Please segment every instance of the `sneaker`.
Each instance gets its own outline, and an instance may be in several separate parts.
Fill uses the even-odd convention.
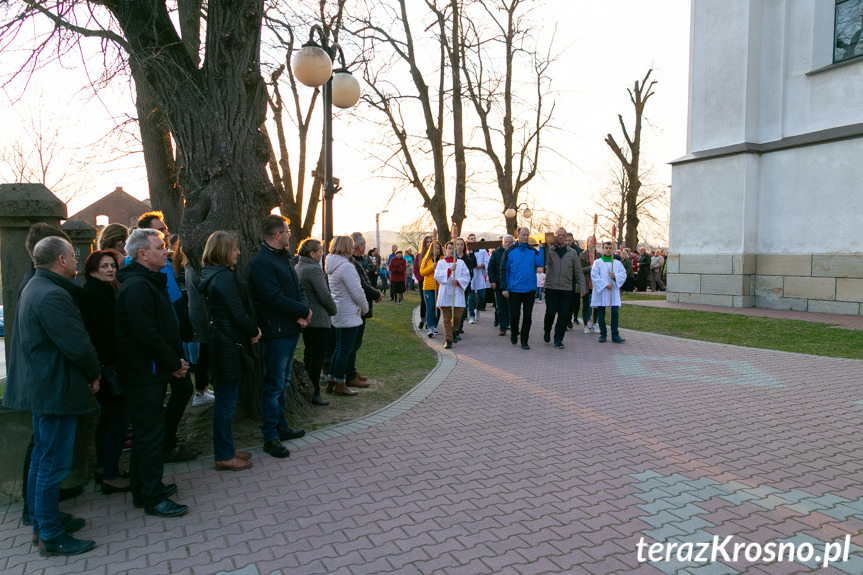
[[[554,344],[554,348],[559,349],[564,349],[564,344],[561,342],[556,341]]]
[[[429,328],[427,332],[429,338],[431,338],[434,336],[434,332],[435,333],[433,328]]]
[[[204,390],[204,394],[215,397],[214,396],[214,391],[209,388],[208,388]]]
[[[594,324],[592,330],[593,328],[593,333],[598,334],[602,333],[601,332],[600,328],[598,325]]]
[[[469,320],[469,324],[475,324],[475,321],[474,317],[470,317]]]
[[[474,316],[475,322],[478,322],[480,317],[480,311],[482,310],[476,309],[475,312]]]
[[[434,335],[438,335],[439,333],[437,328],[435,327],[436,328],[432,328],[432,330]]]
[[[591,332],[591,328],[590,326],[586,326],[584,329],[584,333],[586,334],[590,334]]]
[[[215,401],[214,395],[210,395],[204,392],[200,393],[196,392],[193,399],[192,403],[193,407],[200,407],[208,405]]]

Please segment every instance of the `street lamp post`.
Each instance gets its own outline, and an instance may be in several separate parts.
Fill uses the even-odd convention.
[[[376,221],[376,242],[375,246],[379,254],[380,252],[380,235],[379,216],[384,213],[388,213],[388,209],[385,209],[380,212],[376,213],[375,217]]]
[[[323,233],[324,253],[328,251],[330,242],[333,236],[333,197],[341,188],[336,185],[333,178],[332,157],[332,105],[342,108],[352,108],[360,98],[360,84],[347,70],[343,50],[335,43],[330,45],[321,27],[315,24],[310,30],[309,41],[291,58],[291,66],[296,79],[308,87],[322,87],[324,114],[323,141],[324,145],[323,220]],[[338,55],[341,68],[333,72],[333,62]],[[314,43],[314,32],[318,33],[320,44]]]
[[[523,217],[529,219],[532,217],[532,212],[525,202],[518,205],[520,206],[507,208],[504,213],[505,217],[509,219],[514,218],[517,214],[519,209],[524,205],[524,209],[522,213]]]

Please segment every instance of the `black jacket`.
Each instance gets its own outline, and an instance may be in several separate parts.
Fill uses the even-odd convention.
[[[361,284],[368,303],[369,309],[368,313],[361,317],[367,319],[373,317],[373,303],[379,299],[382,293],[375,289],[368,280],[368,276],[363,264],[366,259],[362,256],[353,255],[352,260],[359,275]]]
[[[45,415],[76,415],[93,412],[88,389],[90,383],[99,377],[100,367],[97,353],[90,341],[74,297],[82,289],[71,281],[49,270],[38,269],[19,299],[11,340],[6,387],[2,401],[5,407]]]
[[[242,362],[237,344],[250,344],[249,340],[257,335],[258,327],[245,310],[235,276],[228,268],[217,266],[206,266],[202,268],[198,289],[205,297],[210,320],[208,331],[208,349],[211,369],[216,382],[236,382],[242,379]]]
[[[115,321],[117,371],[121,387],[168,383],[172,373],[181,368],[182,352],[178,319],[167,293],[167,277],[163,273],[151,271],[134,261],[118,272],[117,276],[121,284],[116,306]]]
[[[257,316],[257,322],[265,339],[276,338],[298,337],[301,331],[296,319],[308,317],[310,311],[289,253],[284,249],[274,249],[264,242],[250,263],[249,285],[253,302]]]
[[[90,276],[84,286],[79,299],[79,306],[84,324],[97,351],[102,366],[112,366],[116,365],[115,342],[115,328],[114,323],[116,296],[112,285]]]
[[[490,258],[487,270],[489,282],[496,284],[496,289],[501,289],[501,284],[499,276],[502,258],[505,251],[502,245],[493,251]]]

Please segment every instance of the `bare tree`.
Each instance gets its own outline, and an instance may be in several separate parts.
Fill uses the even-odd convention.
[[[364,11],[357,17],[355,35],[365,48],[364,79],[370,90],[362,99],[378,114],[378,127],[386,136],[382,141],[384,154],[377,157],[383,169],[395,174],[396,179],[417,191],[423,199],[423,207],[429,211],[444,242],[450,238],[450,224],[447,216],[446,183],[448,177],[446,166],[449,155],[444,137],[444,126],[448,111],[447,105],[455,100],[452,84],[460,85],[457,71],[452,71],[453,58],[458,61],[450,42],[459,27],[452,20],[458,13],[459,2],[448,0],[440,5],[432,0],[425,0],[433,19],[427,22],[427,29],[434,29],[433,42],[424,36],[416,37],[412,26],[413,14],[409,14],[406,0],[396,2],[367,0]],[[459,230],[465,215],[465,171],[463,158],[457,156],[456,191],[451,219]],[[411,86],[409,91],[391,80],[402,75],[409,77]],[[421,118],[421,134],[414,130],[416,116]],[[453,134],[455,141],[462,139],[458,123]],[[423,173],[428,162],[433,167],[430,174]],[[434,46],[434,58],[424,48]],[[428,79],[433,76],[435,85],[431,87]],[[433,68],[430,73],[423,68]]]
[[[282,53],[281,60],[269,75],[268,90],[268,102],[272,115],[276,134],[270,135],[265,124],[262,128],[271,142],[268,167],[280,201],[280,211],[290,219],[292,234],[292,247],[311,235],[320,199],[323,180],[323,162],[324,144],[322,140],[312,181],[307,194],[308,137],[311,121],[320,93],[316,87],[305,105],[290,65],[290,58],[298,48],[294,31],[295,27],[309,28],[313,22],[321,27],[330,44],[337,43],[342,25],[346,0],[327,1],[319,0],[315,6],[313,19],[295,11],[285,13],[277,2],[268,13],[264,23],[277,40],[276,49]],[[297,158],[295,172],[290,158],[286,120],[292,122],[296,129]],[[283,87],[289,90],[287,103],[283,95]]]
[[[550,67],[555,58],[551,53],[551,41],[547,53],[541,56],[536,49],[536,39],[530,35],[534,29],[527,19],[527,12],[521,10],[524,0],[476,0],[472,5],[488,17],[490,33],[481,26],[479,18],[462,17],[464,23],[461,61],[467,95],[479,119],[482,144],[468,148],[485,155],[492,164],[504,208],[518,208],[520,193],[537,174],[540,152],[542,148],[540,136],[549,126],[555,106],[553,101],[549,104]],[[533,98],[528,98],[514,87],[514,80],[517,73],[518,57],[528,60],[532,79]],[[489,63],[497,57],[504,63],[502,78]],[[517,223],[515,217],[506,219],[507,233],[514,233]],[[502,52],[494,53],[489,47],[499,46]]]
[[[421,246],[423,237],[429,234],[431,229],[434,225],[427,212],[423,212],[413,220],[403,225],[398,232],[399,238],[409,246],[414,249],[414,253],[418,253]]]
[[[611,181],[608,186],[601,191],[594,201],[603,216],[599,224],[599,229],[609,235],[614,231],[616,245],[623,245],[627,219],[627,209],[626,198],[629,187],[626,171],[621,165],[610,168]],[[642,183],[636,203],[636,212],[640,223],[645,225],[663,236],[662,228],[666,225],[664,215],[669,205],[669,196],[667,186],[656,184]],[[651,170],[642,168],[642,180],[649,178]]]
[[[40,112],[38,112],[21,124],[23,132],[0,150],[0,180],[15,182],[41,183],[67,203],[84,192],[83,182],[74,176],[86,169],[89,161],[63,146],[64,137],[59,125],[49,120],[48,124],[54,124],[52,128],[47,127]]]
[[[650,80],[652,68],[647,71],[642,81],[636,80],[632,89],[627,90],[634,108],[635,116],[635,125],[631,136],[621,115],[617,115],[626,147],[622,149],[610,133],[606,136],[605,141],[615,155],[622,166],[625,177],[625,225],[626,229],[625,238],[626,246],[631,250],[637,249],[638,241],[639,212],[638,205],[639,194],[642,184],[640,167],[641,149],[642,123],[645,105],[650,97],[654,94],[653,89],[656,84],[656,80]]]

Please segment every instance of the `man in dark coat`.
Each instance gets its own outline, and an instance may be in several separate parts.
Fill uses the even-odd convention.
[[[261,429],[264,441],[263,451],[277,458],[289,457],[291,451],[280,441],[301,438],[306,432],[301,429],[291,429],[285,417],[285,392],[290,382],[292,363],[300,335],[300,329],[308,325],[312,315],[287,248],[290,243],[290,230],[288,220],[282,216],[270,214],[262,224],[263,244],[250,263],[249,285],[262,337],[265,372],[262,395],[263,424]]]
[[[126,249],[132,261],[116,274],[121,285],[116,306],[115,324],[118,380],[123,391],[134,433],[130,470],[130,484],[135,507],[144,507],[146,514],[162,517],[178,517],[189,509],[168,499],[176,492],[176,485],[162,484],[165,427],[164,400],[170,378],[183,378],[190,367],[182,355],[179,324],[166,289],[167,276],[160,271],[167,263],[167,252],[162,234],[155,229],[135,229],[127,240]]]
[[[28,507],[34,533],[34,541],[38,538],[42,556],[79,554],[88,551],[96,544],[91,540],[79,540],[68,535],[84,526],[84,519],[62,522],[59,510],[60,484],[71,468],[77,416],[92,411],[89,394],[97,393],[101,368],[97,353],[91,342],[74,298],[81,288],[72,282],[77,273],[77,263],[72,245],[59,237],[48,237],[39,241],[33,249],[35,275],[23,291],[19,300],[11,341],[9,368],[3,403],[8,408],[33,412],[34,445],[29,472],[27,493]]]
[[[507,298],[503,296],[499,278],[501,261],[504,253],[514,242],[514,237],[508,234],[502,237],[502,245],[494,250],[489,260],[488,275],[491,289],[493,289],[495,294],[497,321],[500,330],[498,335],[505,336],[509,326],[509,310]]]

